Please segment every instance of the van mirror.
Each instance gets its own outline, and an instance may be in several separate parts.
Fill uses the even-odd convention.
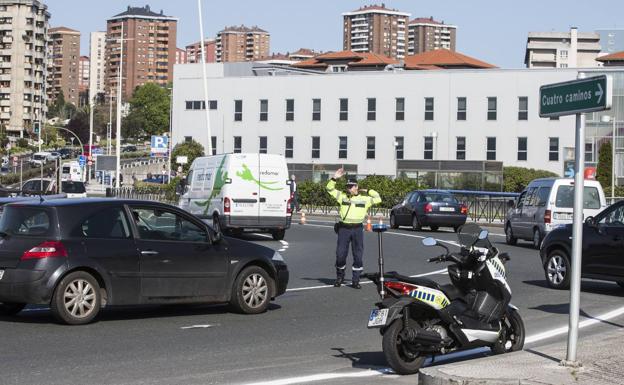
[[[507,206],[510,208],[514,208],[515,206],[515,200],[511,199],[509,201],[508,199]]]

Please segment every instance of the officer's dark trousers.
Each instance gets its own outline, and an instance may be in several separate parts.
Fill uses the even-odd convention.
[[[349,248],[350,243],[353,257],[352,274],[352,278],[353,282],[359,282],[361,273],[363,269],[363,237],[363,229],[362,225],[355,227],[339,227],[336,254],[336,266],[337,278],[344,278],[345,274],[346,264]]]

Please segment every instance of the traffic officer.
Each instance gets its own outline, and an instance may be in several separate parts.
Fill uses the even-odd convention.
[[[362,223],[366,216],[369,208],[374,204],[379,204],[381,201],[380,194],[373,190],[358,190],[358,185],[356,181],[349,181],[346,186],[347,193],[341,192],[335,188],[336,180],[345,174],[344,169],[340,168],[336,172],[334,176],[328,183],[326,187],[327,191],[340,204],[340,222],[337,224],[338,228],[337,232],[338,236],[336,254],[336,272],[337,278],[334,284],[335,287],[340,287],[344,281],[346,264],[346,260],[350,243],[353,255],[352,276],[352,287],[358,289],[362,288],[359,283],[361,273],[363,269],[363,227]]]

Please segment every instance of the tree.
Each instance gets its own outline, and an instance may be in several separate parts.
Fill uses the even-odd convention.
[[[169,131],[170,107],[170,91],[153,83],[148,83],[137,88],[129,102],[130,104],[130,111],[122,126],[122,136],[126,138],[147,138],[152,135],[161,134]]]
[[[558,177],[558,175],[552,172],[544,170],[523,168],[524,167],[503,167],[503,191],[508,192],[521,192],[533,179],[549,177]]]
[[[607,186],[611,186],[612,176],[612,146],[611,142],[603,143],[599,150],[598,162],[597,167],[596,174],[596,178],[601,184],[605,189]]]
[[[190,166],[195,158],[199,157],[204,156],[204,150],[203,146],[199,143],[193,140],[189,142],[185,142],[177,144],[174,148],[172,152],[172,161],[175,163],[177,156],[188,156],[188,162],[183,166],[183,170],[185,173],[189,170]]]
[[[89,108],[87,105],[86,107],[78,110],[71,119],[67,126],[67,129],[73,132],[79,137],[83,144],[87,144],[89,139]],[[72,135],[68,133],[67,135]]]

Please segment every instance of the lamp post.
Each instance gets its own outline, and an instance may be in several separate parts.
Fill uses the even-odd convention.
[[[612,121],[612,161],[611,184],[611,192],[612,204],[614,199],[615,175],[616,170],[615,163],[615,159],[616,133],[615,116],[603,115],[600,121],[607,123]]]
[[[204,98],[206,119],[208,140],[207,147],[207,154],[212,155],[212,140],[210,122],[209,104],[208,95],[208,90],[206,68],[206,51],[204,43],[203,23],[202,18],[202,7],[201,0],[198,0],[198,13],[200,32],[200,40],[202,60],[203,80]]]

